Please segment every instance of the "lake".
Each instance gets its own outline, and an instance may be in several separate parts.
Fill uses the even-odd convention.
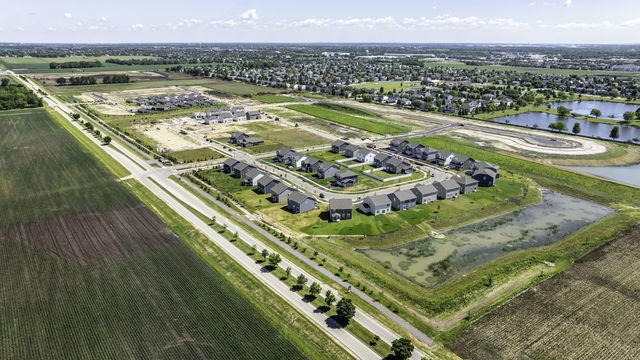
[[[424,286],[431,286],[460,275],[476,267],[513,251],[540,247],[556,243],[586,226],[614,213],[613,209],[596,203],[543,189],[541,203],[510,213],[459,228],[446,233],[444,238],[440,239],[431,237],[388,249],[369,249],[360,251],[404,277]]]
[[[600,177],[616,181],[623,183],[640,187],[640,164],[635,164],[637,165],[625,166],[592,167],[586,167],[566,166],[569,168],[591,174]]]
[[[602,114],[598,118],[604,119],[619,120],[619,121],[623,120],[623,114],[628,111],[635,112],[640,106],[640,105],[634,105],[623,103],[604,101],[598,101],[585,100],[581,101],[553,102],[550,104],[554,109],[561,105],[571,109],[573,113],[580,114],[580,115],[589,116],[591,112],[591,110],[595,108],[600,110]]]
[[[614,125],[602,123],[598,123],[550,114],[542,112],[528,112],[520,114],[505,116],[492,119],[491,121],[506,124],[516,125],[533,128],[537,127],[541,129],[549,129],[549,124],[559,121],[566,123],[568,131],[561,132],[570,134],[575,122],[580,123],[581,129],[580,135],[611,140],[609,136]],[[640,128],[632,126],[618,125],[620,128],[620,137],[616,140],[625,142],[635,139],[640,139]]]

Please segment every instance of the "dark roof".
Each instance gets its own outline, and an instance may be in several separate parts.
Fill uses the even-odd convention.
[[[228,166],[232,166],[237,163],[239,162],[239,161],[233,158],[227,158],[223,163],[223,164]]]
[[[258,184],[262,186],[265,186],[269,184],[274,181],[278,181],[278,180],[269,175],[266,175],[264,176],[258,180]]]
[[[288,147],[283,147],[279,149],[278,148],[277,152],[276,152],[278,156],[283,156],[287,154],[287,153],[292,150]]]
[[[403,162],[402,159],[397,158],[393,158],[387,161],[387,165],[390,165],[394,167],[400,166],[402,163]]]
[[[350,151],[356,151],[359,147],[356,145],[350,144],[345,147],[345,151],[349,150]]]
[[[461,185],[467,186],[470,185],[478,184],[478,181],[474,179],[469,176],[465,175],[461,176],[458,175],[453,178],[454,181]]]
[[[459,190],[460,186],[455,180],[451,179],[447,179],[433,184],[437,187],[440,186],[446,190],[444,191]]]
[[[407,201],[414,200],[416,199],[416,195],[410,190],[401,190],[393,193],[388,196],[392,197],[396,197],[399,201],[403,202]]]
[[[422,184],[420,184],[415,186],[412,190],[416,195],[429,195],[436,194],[437,190],[433,184],[427,184],[429,185]]]
[[[341,178],[357,176],[359,175],[354,172],[349,170],[339,170],[335,175],[336,178]]]
[[[391,157],[392,156],[384,153],[378,153],[374,158],[374,160],[383,161]]]
[[[248,170],[245,174],[245,178],[254,178],[259,175],[262,174],[264,174],[257,169],[258,168],[253,167],[252,169]]]
[[[348,145],[349,143],[339,139],[337,140],[335,140],[332,144],[332,146],[339,146]]]
[[[234,170],[238,170],[240,171],[244,169],[250,165],[243,161],[239,161],[239,162],[232,166]]]
[[[315,202],[315,199],[308,195],[302,192],[298,191],[294,191],[293,193],[289,195],[288,200],[289,201],[300,204],[305,201],[305,200],[310,199]]]
[[[380,206],[387,206],[391,204],[391,201],[387,195],[376,195],[367,197],[370,201],[375,207]]]
[[[319,166],[318,170],[326,171],[327,170],[332,167],[336,167],[337,169],[337,165],[324,161],[323,160]]]
[[[352,203],[351,199],[331,199],[329,202],[330,209],[333,210],[351,210],[352,208]]]
[[[274,185],[270,192],[273,194],[278,194],[278,195],[288,190],[292,191],[292,189],[287,185],[281,182],[278,182],[278,184]]]

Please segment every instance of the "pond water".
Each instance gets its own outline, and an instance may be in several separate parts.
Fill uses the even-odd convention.
[[[608,179],[631,185],[638,186],[640,187],[640,163],[635,165],[627,166],[592,167],[580,167],[570,166],[566,167],[577,170],[597,176]]]
[[[541,203],[510,213],[459,228],[446,233],[444,238],[438,239],[430,237],[390,249],[369,249],[360,251],[376,261],[383,264],[404,277],[424,286],[431,286],[459,275],[509,252],[544,246],[560,241],[584,227],[613,213],[613,209],[596,203],[550,191],[543,190]]]
[[[492,119],[492,121],[500,123],[516,125],[533,128],[537,127],[541,129],[549,129],[549,124],[559,121],[565,122],[567,126],[568,131],[562,133],[570,133],[575,123],[580,123],[581,129],[580,135],[587,136],[595,138],[610,139],[611,130],[615,125],[593,122],[555,115],[542,112],[528,112],[520,114],[505,116]],[[640,139],[640,128],[632,126],[619,125],[620,131],[618,141],[629,141],[635,139]]]
[[[634,105],[623,103],[604,101],[597,101],[586,100],[582,101],[552,102],[551,105],[554,109],[561,105],[571,109],[573,113],[588,116],[590,115],[592,109],[599,109],[602,115],[597,118],[617,120],[623,120],[623,114],[628,111],[635,112],[640,106],[640,105]]]

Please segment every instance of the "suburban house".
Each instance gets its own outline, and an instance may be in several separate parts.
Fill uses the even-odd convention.
[[[240,146],[245,147],[249,147],[264,144],[264,140],[254,137],[248,137],[241,139],[238,143]]]
[[[254,166],[246,164],[248,166],[236,166],[234,169],[234,175],[235,177],[244,179],[246,176],[247,172],[251,170],[252,169],[257,169]]]
[[[316,200],[312,197],[299,191],[295,191],[288,195],[287,204],[287,209],[291,212],[297,214],[306,212],[312,210],[316,208]]]
[[[383,153],[378,153],[374,158],[374,167],[379,168],[380,168],[384,167],[387,161],[392,158],[390,155]]]
[[[296,152],[288,147],[282,147],[276,151],[276,162],[285,162],[288,157],[289,156],[293,153],[295,153]]]
[[[259,193],[265,194],[270,193],[271,188],[277,183],[279,183],[279,181],[273,177],[269,175],[266,175],[262,177],[257,181],[257,189]]]
[[[478,185],[482,187],[490,187],[495,186],[497,176],[497,172],[490,168],[479,168],[472,173],[472,178],[478,181]]]
[[[234,132],[233,134],[232,132],[230,139],[229,138],[229,143],[239,145],[241,140],[248,138],[250,137],[246,133],[238,132]]]
[[[259,179],[266,175],[260,171],[256,168],[252,168],[248,170],[247,170],[244,176],[244,179],[243,184],[247,186],[256,186]]]
[[[318,168],[321,164],[322,162],[321,160],[314,157],[309,156],[301,162],[301,165],[302,171],[311,173],[313,172],[317,172]]]
[[[415,194],[410,190],[401,190],[390,194],[388,196],[392,203],[392,208],[395,210],[406,210],[412,208],[416,206],[417,198]]]
[[[456,156],[455,154],[447,151],[442,151],[442,150],[437,152],[435,159],[435,163],[440,166],[448,166],[453,158]]]
[[[290,194],[294,192],[294,189],[281,182],[279,182],[273,186],[270,191],[271,197],[271,201],[275,203],[287,202]]]
[[[404,152],[404,149],[408,141],[403,139],[395,139],[390,142],[390,150],[396,152],[400,153]]]
[[[331,151],[334,153],[340,153],[344,152],[344,148],[349,145],[351,145],[349,143],[342,140],[335,140],[331,145]]]
[[[227,158],[223,163],[223,167],[222,171],[226,173],[231,173],[233,168],[239,161],[233,158]]]
[[[406,162],[399,158],[392,158],[387,161],[385,165],[385,171],[394,174],[407,174],[412,172],[413,170],[410,164]]]
[[[404,147],[403,153],[406,155],[410,156],[414,156],[419,150],[425,147],[424,145],[412,141],[408,141]]]
[[[433,184],[438,191],[438,198],[446,200],[447,199],[457,198],[460,194],[460,186],[455,180],[451,179],[447,179],[440,182],[436,182]]]
[[[465,194],[466,194],[477,191],[478,186],[479,182],[471,177],[467,175],[458,175],[452,178],[458,183],[458,184],[460,188],[460,193]]]
[[[249,120],[256,119],[260,119],[261,117],[261,113],[258,111],[256,110],[252,110],[254,111],[250,111],[246,112],[246,119]]]
[[[239,161],[231,167],[231,171],[233,176],[237,178],[240,178],[241,176],[241,171],[245,170],[246,168],[250,166],[250,165],[243,161]]]
[[[352,218],[352,203],[351,199],[331,199],[329,202],[329,220],[332,222],[339,222],[343,220],[348,220]]]
[[[330,178],[335,176],[335,174],[341,169],[336,165],[328,162],[322,161],[318,167],[317,172],[317,177],[321,179],[325,179]]]
[[[379,215],[389,213],[391,209],[392,202],[387,195],[377,195],[366,197],[360,205],[360,210],[367,214],[375,215]]]
[[[371,150],[367,148],[361,148],[357,150],[356,150],[354,154],[354,156],[358,162],[366,164],[370,164],[373,163],[375,157],[378,153],[378,152]]]
[[[467,156],[462,155],[458,155],[456,154],[451,160],[450,164],[449,165],[451,169],[458,170],[467,170],[472,168],[475,161],[475,160]]]
[[[414,154],[415,158],[427,161],[434,161],[438,152],[439,151],[435,149],[430,147],[424,147],[416,150]]]
[[[430,184],[426,185],[424,184],[420,184],[411,189],[411,190],[415,195],[417,199],[417,204],[426,204],[437,201],[437,197],[438,191],[434,185]]]
[[[334,181],[334,185],[342,187],[349,187],[358,184],[358,175],[350,170],[339,170],[334,176],[335,180]]]
[[[349,144],[344,147],[344,152],[345,156],[349,158],[354,157],[355,152],[360,148],[357,145]]]
[[[302,162],[308,157],[306,155],[299,153],[295,153],[287,158],[287,163],[290,165],[295,168],[299,168],[302,166]]]

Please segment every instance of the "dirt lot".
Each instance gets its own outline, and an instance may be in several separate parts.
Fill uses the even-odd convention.
[[[188,137],[180,134],[173,128],[169,129],[166,122],[162,124],[146,124],[133,127],[134,130],[150,138],[156,142],[158,146],[164,148],[164,151],[171,152],[181,151],[185,150],[201,148],[203,144],[200,144]]]
[[[640,255],[640,228],[635,228],[612,243],[588,255],[567,271],[527,291],[465,330],[450,346],[463,358],[478,359],[640,359],[640,326],[638,320],[640,312],[640,264],[637,260]]]

